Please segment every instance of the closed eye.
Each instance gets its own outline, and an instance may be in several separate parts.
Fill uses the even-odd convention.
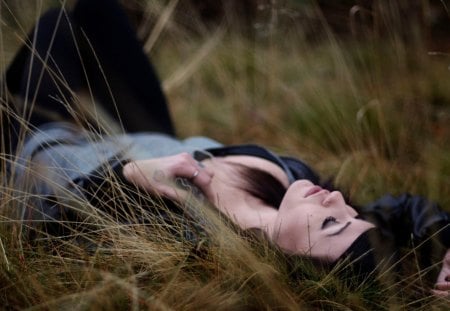
[[[322,224],[321,229],[324,229],[329,225],[336,223],[338,223],[338,222],[335,217],[329,216],[325,218]]]

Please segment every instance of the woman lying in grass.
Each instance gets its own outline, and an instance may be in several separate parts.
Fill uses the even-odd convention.
[[[125,16],[115,1],[95,1],[79,0],[72,12],[51,11],[41,18],[28,42],[19,52],[6,74],[7,87],[16,100],[8,102],[3,130],[3,137],[7,153],[19,155],[7,166],[16,190],[31,193],[20,209],[20,217],[26,227],[31,228],[29,238],[38,238],[39,232],[66,237],[75,229],[82,231],[89,226],[87,217],[76,199],[83,198],[100,211],[122,223],[147,224],[147,214],[155,214],[167,225],[180,222],[183,229],[179,238],[196,243],[202,235],[208,219],[199,219],[193,203],[183,204],[191,199],[211,204],[242,230],[255,230],[286,254],[310,258],[324,266],[334,267],[338,262],[346,261],[354,274],[363,281],[376,270],[383,271],[401,260],[402,248],[414,248],[422,268],[431,266],[437,256],[444,259],[433,290],[436,295],[447,295],[450,288],[450,216],[422,197],[405,195],[398,197],[386,196],[362,209],[357,209],[347,204],[342,193],[321,182],[316,173],[301,160],[277,155],[258,145],[225,146],[207,137],[194,137],[183,140],[177,139],[160,85]],[[83,106],[76,99],[85,96],[94,100],[94,108]],[[157,210],[155,202],[160,197],[171,207],[167,210]],[[111,180],[122,185],[120,190],[111,187]],[[118,125],[121,134],[111,135]]]

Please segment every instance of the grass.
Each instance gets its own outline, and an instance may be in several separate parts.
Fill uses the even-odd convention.
[[[325,177],[335,177],[336,183],[350,194],[353,201],[364,204],[387,192],[396,193],[409,192],[426,196],[440,203],[445,210],[450,211],[450,89],[449,56],[444,49],[441,54],[430,53],[424,35],[401,16],[403,3],[374,6],[374,27],[355,24],[360,35],[339,37],[333,34],[314,5],[279,4],[257,11],[255,19],[259,28],[243,31],[233,15],[227,16],[234,22],[218,27],[206,27],[192,19],[190,29],[185,29],[178,11],[170,12],[170,5],[141,1],[126,4],[152,18],[160,17],[161,33],[152,36],[150,25],[141,24],[140,33],[144,41],[151,37],[148,51],[164,83],[179,136],[206,135],[226,144],[253,142],[268,146],[275,151],[304,158]],[[199,244],[182,243],[166,226],[149,227],[118,224],[112,217],[97,212],[86,202],[75,202],[73,208],[82,207],[92,219],[87,230],[71,230],[69,239],[58,239],[41,234],[44,240],[32,246],[20,238],[21,224],[14,220],[14,210],[21,199],[8,185],[2,185],[0,240],[0,300],[5,309],[88,309],[215,310],[312,309],[346,310],[387,309],[442,309],[446,303],[430,296],[421,277],[411,266],[411,278],[380,288],[370,284],[355,289],[339,281],[334,273],[326,275],[300,261],[290,266],[281,254],[265,243],[242,238],[208,207],[197,206],[212,222],[207,239]],[[1,3],[3,17],[1,69],[5,69],[24,35],[43,10],[56,2],[37,2],[35,7],[25,9],[25,2],[18,1],[13,4]],[[290,279],[293,270],[301,274],[301,279]],[[111,187],[116,188],[115,180],[110,180]]]
[[[339,176],[340,185],[347,188],[357,187],[361,192],[373,187],[370,194],[360,196],[358,200],[371,200],[385,192],[413,191],[438,199],[444,206],[448,205],[448,161],[444,155],[448,148],[448,92],[445,86],[448,82],[447,56],[433,56],[421,42],[407,43],[390,42],[382,36],[369,36],[363,40],[330,38],[326,26],[316,29],[320,42],[305,42],[301,34],[302,28],[295,30],[282,28],[263,38],[243,38],[228,32],[215,50],[210,53],[196,73],[181,87],[169,93],[180,133],[187,136],[206,132],[226,143],[240,143],[244,141],[256,141],[287,153],[304,157],[325,175]],[[177,65],[178,55],[157,50],[154,57],[164,77],[171,70],[167,62]],[[379,180],[370,182],[364,177],[354,176],[366,172],[376,172]],[[412,174],[411,181],[404,179],[406,170]],[[431,186],[430,175],[440,176]],[[354,164],[350,167],[344,165],[350,161]],[[195,122],[182,122],[185,118]],[[440,174],[431,173],[437,168]]]

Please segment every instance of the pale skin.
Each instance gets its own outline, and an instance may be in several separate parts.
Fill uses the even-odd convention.
[[[357,237],[374,226],[372,223],[356,218],[357,213],[351,206],[347,205],[341,193],[337,191],[330,192],[321,188],[307,180],[299,180],[289,185],[287,177],[281,168],[269,161],[251,156],[229,156],[204,160],[201,165],[186,152],[176,155],[127,163],[122,170],[127,180],[148,191],[175,200],[182,200],[186,194],[184,191],[176,188],[173,181],[176,177],[185,178],[201,190],[207,199],[243,229],[256,228],[263,230],[272,240],[287,253],[311,256],[332,261],[338,258],[351,244]],[[267,205],[239,188],[239,176],[235,168],[235,163],[267,171],[279,180],[288,189],[278,209]],[[450,248],[445,255],[439,275],[432,293],[437,296],[448,297],[450,292]]]
[[[442,297],[449,297],[450,287],[450,248],[446,253],[443,260],[442,267],[435,284],[435,289],[433,290],[432,291],[434,295]]]

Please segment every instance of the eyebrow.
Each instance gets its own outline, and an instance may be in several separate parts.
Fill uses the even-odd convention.
[[[337,231],[333,233],[326,235],[329,236],[334,236],[338,235],[344,231],[344,230],[348,228],[351,223],[351,221],[348,221],[344,226]]]

